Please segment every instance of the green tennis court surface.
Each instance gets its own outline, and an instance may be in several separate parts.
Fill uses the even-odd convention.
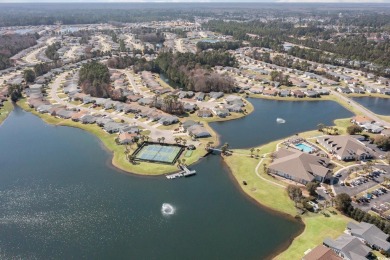
[[[135,158],[139,160],[150,161],[160,162],[167,163],[174,163],[175,160],[179,154],[182,150],[182,147],[176,146],[167,146],[155,144],[146,144],[139,150],[135,156]]]

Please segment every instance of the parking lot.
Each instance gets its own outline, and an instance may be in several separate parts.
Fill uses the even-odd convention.
[[[390,178],[390,166],[382,165],[374,167],[384,171],[385,173],[386,174],[382,174],[376,175],[371,178],[367,180],[362,180],[365,178],[360,177],[361,181],[352,187],[353,186],[342,186],[340,182],[344,182],[348,175],[348,169],[344,170],[340,172],[341,176],[339,178],[335,178],[333,181],[334,185],[333,186],[336,193],[336,194],[345,193],[351,196],[354,196],[366,190],[367,190],[384,181],[385,176],[386,177]]]
[[[372,210],[372,207],[376,208],[380,208],[385,207],[390,209],[390,203],[389,205],[390,199],[390,192],[388,192],[384,194],[379,196],[372,199],[367,202],[354,203],[354,207],[355,206],[367,212],[367,211]]]

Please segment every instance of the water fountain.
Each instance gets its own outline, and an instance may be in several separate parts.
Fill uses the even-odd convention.
[[[163,203],[161,209],[161,213],[165,216],[173,215],[175,213],[175,209],[171,204],[167,203]]]

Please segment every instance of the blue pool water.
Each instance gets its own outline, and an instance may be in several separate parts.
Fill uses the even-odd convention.
[[[300,144],[296,144],[295,147],[296,147],[300,150],[304,152],[309,153],[313,151],[312,147],[309,146],[303,143],[298,143]]]

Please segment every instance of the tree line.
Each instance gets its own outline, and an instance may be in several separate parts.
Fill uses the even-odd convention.
[[[2,70],[12,66],[9,58],[16,54],[24,49],[28,48],[37,44],[37,40],[40,36],[36,34],[28,34],[24,35],[16,34],[6,34],[4,35],[0,35],[0,70]]]
[[[179,53],[165,52],[161,53],[155,61],[153,68],[155,72],[164,73],[171,81],[188,90],[204,92],[217,91],[228,92],[232,92],[234,87],[234,81],[229,77],[225,77],[211,71],[210,69],[215,66],[236,66],[236,61],[234,57],[227,52],[221,51],[210,51],[208,52],[202,52],[194,54],[192,53]]]
[[[79,80],[78,84],[80,85],[83,92],[92,96],[97,97],[101,97],[106,98],[111,97],[112,93],[112,89],[110,83],[110,75],[109,70],[107,66],[98,62],[95,61],[84,64],[79,71]]]

